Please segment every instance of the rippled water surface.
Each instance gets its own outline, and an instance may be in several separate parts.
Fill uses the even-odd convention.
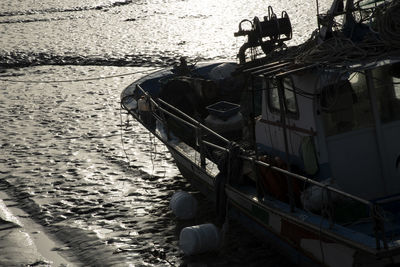
[[[225,247],[218,253],[188,259],[179,251],[177,234],[183,226],[213,221],[213,205],[201,200],[200,212],[193,222],[178,222],[168,208],[170,196],[178,189],[192,191],[199,200],[204,199],[187,184],[175,167],[166,149],[120,109],[119,98],[120,91],[134,80],[155,69],[172,64],[182,55],[192,60],[226,59],[233,60],[243,40],[234,38],[233,33],[242,19],[267,15],[267,5],[272,5],[278,15],[286,9],[293,23],[294,39],[290,44],[297,44],[307,39],[315,27],[316,1],[251,1],[239,0],[229,1],[193,0],[181,1],[141,0],[88,0],[72,1],[2,0],[0,4],[0,138],[0,187],[16,198],[30,215],[66,244],[65,250],[77,256],[83,265],[178,266],[187,262],[197,262],[211,266],[283,266],[289,264],[271,248],[257,241],[232,222]],[[320,1],[321,9],[325,9],[328,1]]]

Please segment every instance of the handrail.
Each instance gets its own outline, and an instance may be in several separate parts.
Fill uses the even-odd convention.
[[[239,155],[240,158],[253,162],[261,166],[266,167],[271,169],[282,173],[298,179],[303,181],[326,189],[342,195],[344,196],[360,202],[371,207],[373,204],[372,202],[356,196],[350,194],[333,187],[318,182],[304,176],[293,173],[270,164],[262,161],[257,160],[253,158],[242,155]],[[208,145],[226,152],[229,152],[229,150],[220,146],[214,144],[206,141],[203,141],[204,144]]]
[[[333,192],[348,198],[352,199],[366,205],[368,205],[371,209],[375,204],[372,202],[364,199],[328,185],[319,182],[306,177],[272,165],[268,163],[260,161],[254,158],[245,156],[243,155],[239,155],[240,158],[253,162],[261,166],[266,167],[305,182]],[[204,125],[170,104],[161,99],[156,100],[176,112],[190,121],[188,122],[163,108],[139,85],[136,85],[149,99],[153,104],[156,107],[161,111],[164,112],[191,127],[195,129],[199,127],[207,131],[229,145],[230,141]],[[203,140],[202,143],[206,145],[211,146],[218,149],[222,151],[229,152],[229,150],[225,148],[209,142]]]
[[[327,190],[328,198],[328,202],[331,202],[330,192],[332,192],[361,203],[369,207],[371,213],[370,216],[373,220],[375,232],[376,249],[381,250],[380,242],[383,241],[385,250],[389,250],[384,233],[384,222],[377,210],[378,204],[387,202],[391,200],[373,202],[351,194],[341,190],[306,177],[272,165],[268,163],[259,160],[254,157],[250,157],[239,153],[238,157],[244,160],[246,160],[258,165],[265,167],[304,182],[321,188]],[[156,108],[159,111],[166,114],[192,128],[195,129],[196,138],[198,148],[200,148],[201,168],[206,168],[204,151],[203,147],[204,145],[213,147],[221,151],[230,152],[230,150],[225,147],[203,140],[203,138],[198,136],[202,129],[205,130],[222,141],[227,145],[233,143],[217,133],[172,105],[161,99],[154,100],[140,85],[136,85],[136,88],[138,88],[152,104],[152,109]],[[332,216],[328,214],[331,227],[333,225]],[[160,104],[165,106],[172,110],[172,112],[165,109]],[[125,107],[130,113],[132,111]],[[123,98],[121,102],[123,105]],[[174,114],[175,111],[178,115]],[[151,114],[154,116],[157,114]]]
[[[341,195],[352,199],[360,202],[366,205],[373,206],[373,203],[369,201],[359,197],[350,194],[333,187],[318,182],[304,176],[296,174],[269,164],[261,161],[255,160],[255,163],[262,166],[267,167],[282,173],[306,182],[334,192]],[[240,158],[246,159],[252,161],[253,159],[249,157],[240,156],[242,157]]]
[[[180,110],[168,103],[161,99],[158,99],[158,101],[172,109],[177,112],[181,115],[190,120],[203,129],[214,135],[214,136],[218,138],[222,141],[228,144],[231,142],[227,139],[223,137],[209,128],[202,124],[196,120],[192,118]]]
[[[230,141],[212,130],[199,122],[180,110],[173,106],[167,102],[159,98],[157,101],[165,105],[173,110],[193,123],[190,125],[194,128],[196,128],[197,127],[193,125],[197,125],[201,128],[209,132],[214,135],[222,141],[228,144]],[[166,112],[167,114],[175,117],[179,119],[182,119],[167,111],[161,107],[160,106],[140,85],[136,85],[137,88],[151,101],[153,105],[161,110]],[[185,123],[189,124],[188,122]]]
[[[159,106],[158,105],[158,109],[163,112],[173,117],[179,121],[185,124],[190,127],[195,128],[196,128],[196,126],[189,122],[188,122],[185,120],[177,116],[171,112]]]

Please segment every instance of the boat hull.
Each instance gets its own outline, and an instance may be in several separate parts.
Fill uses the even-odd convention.
[[[292,261],[292,262],[301,266],[319,266],[321,265],[342,267],[347,266],[354,266],[364,259],[368,259],[368,266],[384,266],[390,263],[389,260],[385,261],[379,261],[370,255],[362,253],[353,248],[348,247],[339,243],[335,240],[325,236],[321,236],[321,233],[316,230],[306,226],[300,222],[301,219],[295,217],[289,218],[279,213],[279,209],[267,208],[254,198],[250,198],[244,193],[229,185],[226,185],[226,193],[228,197],[228,203],[229,217],[237,221],[251,233],[270,245],[274,249]],[[174,159],[177,166],[184,178],[211,201],[215,201],[216,197],[214,183],[215,177],[211,176],[198,165],[172,146],[166,142],[165,143]]]
[[[395,245],[392,250],[382,251],[383,243],[377,240],[373,234],[356,231],[340,224],[335,224],[328,216],[320,215],[292,206],[288,203],[266,194],[264,197],[258,197],[256,185],[236,184],[228,182],[221,184],[217,177],[221,174],[214,162],[201,156],[201,150],[199,139],[194,140],[193,145],[199,146],[195,149],[178,138],[173,139],[173,130],[168,130],[168,125],[160,112],[166,112],[167,116],[172,116],[169,111],[171,107],[167,110],[154,101],[157,97],[146,93],[148,88],[140,89],[146,100],[151,101],[153,106],[140,110],[139,103],[135,101],[133,96],[137,93],[136,87],[140,87],[146,84],[157,84],[169,72],[159,71],[134,83],[124,90],[121,97],[123,107],[146,128],[166,145],[182,175],[198,190],[210,200],[220,204],[223,199],[223,208],[215,204],[217,216],[227,209],[229,217],[237,220],[251,233],[257,236],[283,254],[296,264],[307,266],[319,265],[343,267],[348,266],[386,266],[393,263],[400,262],[400,257],[394,256],[400,254],[400,250]],[[201,125],[199,121],[188,120],[197,127]],[[221,147],[230,152],[233,147]],[[215,220],[220,224],[221,216]],[[153,92],[156,96],[158,87]],[[148,116],[153,116],[147,123]],[[209,65],[206,69],[212,69]]]

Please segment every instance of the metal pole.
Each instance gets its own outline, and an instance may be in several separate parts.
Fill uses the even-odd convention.
[[[161,99],[158,99],[159,102],[165,105],[173,110],[186,119],[190,121],[193,126],[193,124],[198,125],[203,129],[211,133],[222,141],[228,144],[231,142],[227,139],[218,134],[204,125],[200,123],[194,119],[178,109],[170,104]],[[160,106],[159,108],[161,109]]]
[[[197,141],[199,147],[200,155],[200,163],[202,168],[205,169],[206,167],[205,151],[204,146],[203,140],[203,136],[201,127],[197,127],[196,129]]]
[[[372,71],[368,69],[365,73],[365,75],[371,108],[374,120],[375,138],[376,144],[378,149],[379,161],[381,168],[381,180],[384,192],[387,196],[388,192],[388,187],[386,178],[389,177],[387,165],[389,161],[386,157],[387,154],[383,143],[384,138],[383,135],[379,109],[378,104],[378,97],[376,93],[376,89],[373,82]]]
[[[288,171],[291,172],[290,161],[288,143],[287,131],[286,122],[286,107],[284,91],[284,87],[282,83],[282,78],[281,78],[277,80],[278,93],[279,97],[281,124],[282,124],[284,141],[286,157],[286,160]],[[292,177],[290,177],[286,176],[288,187],[289,199],[291,210],[291,212],[294,212],[295,206],[294,196],[293,191]]]
[[[371,207],[373,204],[369,201],[359,197],[350,194],[330,186],[325,185],[304,176],[293,173],[288,170],[282,169],[271,165],[265,162],[260,162],[262,161],[255,160],[255,163],[261,166],[267,167],[277,171],[283,174],[288,176],[293,177],[304,182],[323,188],[325,188],[330,191],[351,199]],[[199,125],[204,129],[216,136],[221,138],[221,140],[226,141],[227,144],[229,141],[221,136],[220,136],[210,129],[199,123],[191,118],[195,123]],[[203,139],[203,144],[212,147],[216,148],[222,151],[228,151],[228,149],[209,142],[204,140]],[[158,108],[162,112],[167,112],[159,106],[157,102],[155,102],[150,96],[150,99],[156,108]],[[243,155],[239,155],[239,157],[245,160],[252,161],[254,160],[254,158],[247,156]],[[139,119],[133,111],[127,108],[125,108],[129,113],[137,119]],[[139,85],[138,87],[144,94],[148,95]],[[167,106],[171,107],[175,110],[176,108],[163,101]],[[194,127],[196,127],[192,124],[185,122]],[[182,112],[182,114],[187,115]]]
[[[317,13],[317,17],[318,31],[319,33],[320,29],[319,16],[319,2],[320,1],[316,0]]]
[[[252,110],[250,115],[251,123],[251,137],[252,146],[255,150],[255,154],[257,158],[258,156],[258,150],[256,144],[256,135],[255,130],[256,132],[255,125],[255,105],[254,82],[254,77],[252,74],[251,79],[251,90],[252,106]]]

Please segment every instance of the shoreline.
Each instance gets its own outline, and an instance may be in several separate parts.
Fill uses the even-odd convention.
[[[41,225],[32,220],[28,214],[18,207],[18,203],[14,200],[4,191],[0,191],[0,266],[68,266],[73,267],[81,265],[69,255],[67,255],[68,247],[63,246],[63,244],[47,233],[45,228]]]

